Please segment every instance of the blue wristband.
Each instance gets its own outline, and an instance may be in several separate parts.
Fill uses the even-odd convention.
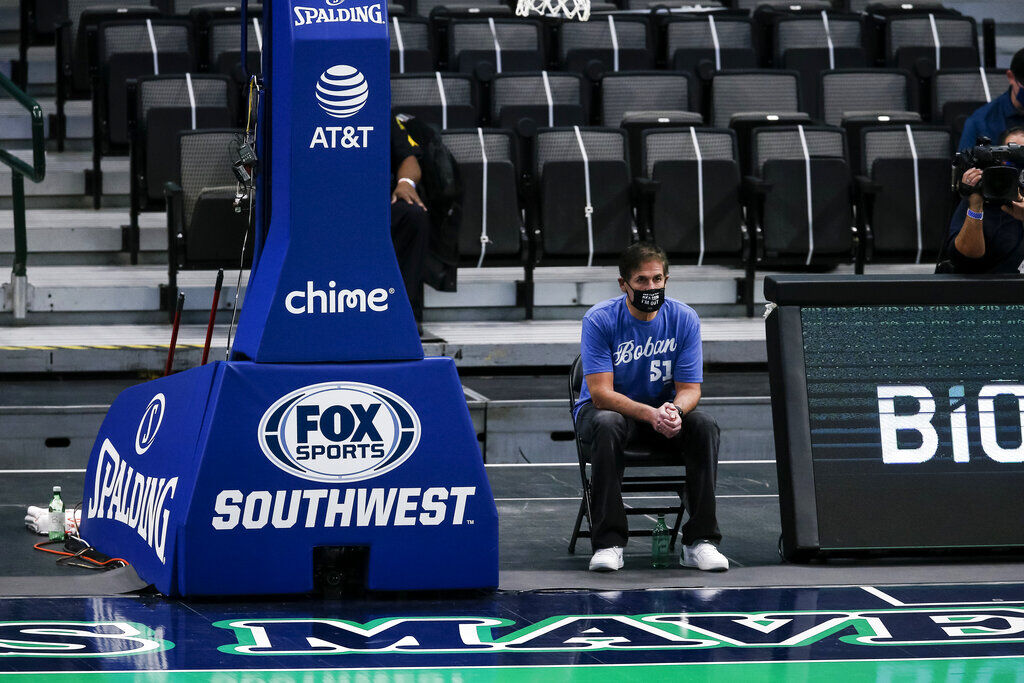
[[[983,220],[984,214],[983,212],[976,212],[970,209],[966,211],[968,217],[977,220]]]

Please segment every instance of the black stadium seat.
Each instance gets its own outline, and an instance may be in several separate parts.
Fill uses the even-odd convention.
[[[433,37],[428,20],[418,17],[404,17],[400,18],[392,16],[389,33],[390,45],[390,72],[395,74],[431,72],[435,70],[435,61],[433,45]]]
[[[240,8],[241,0],[228,0],[217,3],[211,3],[210,0],[164,0],[171,5],[170,13],[180,16],[187,16],[195,7],[203,8],[213,6],[217,6],[223,8],[229,7],[235,9]]]
[[[435,74],[419,74],[391,75],[391,107],[393,113],[405,113],[416,117],[439,129],[475,127],[480,120],[473,80],[465,74]]]
[[[899,70],[864,69],[860,70],[837,70],[823,72],[820,81],[820,96],[822,104],[822,118],[827,125],[840,125],[844,117],[853,112],[885,112],[914,111],[918,109],[912,80],[909,73]]]
[[[230,128],[237,118],[234,109],[235,98],[230,79],[226,76],[203,74],[149,76],[141,78],[130,88],[129,127],[131,135],[130,209],[131,249],[133,259],[137,258],[139,211],[155,206],[163,209],[165,183],[176,180],[177,139],[179,131],[209,128]]]
[[[93,188],[94,208],[99,207],[102,190],[101,157],[106,154],[122,154],[127,152],[129,141],[127,115],[127,81],[143,76],[164,73],[187,73],[196,71],[196,52],[190,22],[178,19],[147,19],[106,22],[98,27],[95,38],[95,64],[92,68],[93,76]]]
[[[220,18],[209,21],[204,41],[200,41],[201,53],[209,71],[232,77],[238,86],[243,86],[241,67],[241,33],[238,19]],[[261,15],[251,13],[249,17],[247,43],[247,72],[251,75],[260,75],[262,66],[263,21]]]
[[[593,15],[588,22],[569,21],[561,25],[559,45],[559,63],[567,70],[586,73],[595,68],[602,72],[653,69],[655,64],[654,42],[644,17],[615,15]]]
[[[99,24],[110,20],[132,18],[160,18],[159,9],[151,6],[147,0],[126,0],[118,4],[94,0],[67,0],[67,21],[60,24],[55,38],[56,92],[56,137],[58,150],[63,152],[66,134],[65,103],[67,99],[86,99],[90,97],[92,88],[91,71],[90,35],[94,34]]]
[[[710,79],[714,72],[723,70],[756,68],[758,63],[752,40],[751,24],[748,17],[730,15],[722,16],[715,13],[710,13],[705,16],[673,16],[665,22],[666,63],[670,69],[691,74],[691,99],[694,110],[704,111],[701,82]]]
[[[164,301],[171,315],[177,295],[177,272],[183,269],[238,268],[243,242],[248,226],[248,207],[239,213],[233,209],[237,185],[231,166],[237,160],[238,144],[243,138],[243,131],[231,129],[217,130],[182,131],[177,138],[177,168],[175,182],[167,185],[169,286]],[[251,248],[246,255],[246,268],[251,260]]]
[[[831,12],[835,9],[830,0],[801,0],[797,3],[790,0],[755,0],[755,4],[751,7],[751,19],[754,45],[760,57],[760,66],[765,68],[779,65],[773,62],[776,51],[775,40],[777,23],[782,20],[799,16],[820,18],[822,12]]]
[[[844,134],[841,129],[830,127],[781,127],[762,129],[754,132],[754,164],[759,178],[770,185],[771,191],[765,199],[760,215],[764,251],[769,258],[779,256],[797,256],[812,263],[813,256],[845,256],[850,253],[852,216],[850,205],[850,170],[846,159]],[[813,252],[808,230],[808,199],[810,199],[813,224]]]
[[[545,260],[590,266],[595,260],[616,258],[638,235],[633,221],[630,172],[627,157],[625,132],[617,129],[572,127],[568,128],[542,129],[535,138],[534,172],[537,179],[540,225]]]
[[[844,131],[840,128],[801,126],[758,129],[753,135],[755,177],[749,185],[754,196],[753,207],[756,224],[754,243],[758,263],[773,262],[807,266],[848,262],[853,254],[853,219],[851,193],[851,173],[846,156]],[[748,312],[752,311],[752,302],[748,302]]]
[[[505,14],[512,15],[511,9],[500,0],[412,0],[418,16],[428,17],[437,12],[451,12],[458,13],[462,10],[469,10],[478,8],[499,9],[503,10]]]
[[[796,71],[773,70],[741,70],[716,72],[712,79],[710,125],[716,128],[732,128],[736,131],[742,169],[745,175],[750,172],[751,131],[761,126],[791,123],[810,123],[809,117],[803,112],[800,101],[799,75]]]
[[[623,9],[633,11],[640,10],[663,9],[661,8],[674,9],[688,7],[693,7],[695,3],[691,0],[623,0]],[[707,2],[702,4],[707,7]]]
[[[927,14],[923,15],[899,15],[888,18],[886,26],[886,65],[908,70],[920,78],[928,78],[938,69],[980,67],[976,25],[972,17]]]
[[[966,120],[976,109],[997,98],[1007,89],[1008,85],[1005,70],[991,69],[943,69],[935,74],[932,84],[932,95],[931,116],[934,123],[946,125],[952,129],[956,141],[962,134]]]
[[[693,111],[690,106],[688,79],[687,74],[662,71],[649,71],[645,72],[606,73],[600,82],[600,98],[599,121],[600,125],[611,127],[618,127],[627,113],[659,110],[678,111]]]
[[[629,158],[634,161],[632,169],[634,176],[641,175],[640,161],[642,154],[642,131],[654,127],[666,127],[684,125],[704,125],[700,114],[691,111],[689,94],[688,75],[684,73],[660,71],[608,73],[600,81],[600,103],[598,124],[609,127],[621,127],[626,130],[629,141]]]
[[[895,69],[828,70],[822,73],[820,83],[822,107],[822,118],[827,125],[841,125],[846,129],[850,155],[851,166],[860,172],[860,130],[866,127],[878,127],[885,122],[896,123],[920,122],[914,81],[906,71]]]
[[[97,30],[97,65],[94,71],[96,78],[94,82],[95,99],[99,102],[100,119],[105,128],[105,138],[112,146],[123,146],[128,143],[127,126],[127,81],[144,75],[195,72],[196,52],[190,22],[165,19],[140,21],[130,20],[104,23]]]
[[[490,118],[493,125],[513,130],[522,119],[530,119],[539,127],[583,125],[589,120],[589,108],[583,80],[578,74],[559,72],[540,72],[520,74],[502,74],[495,77],[492,86],[492,96]]]
[[[671,17],[665,24],[667,63],[673,70],[692,71],[696,74],[699,65],[704,63],[708,72],[725,69],[753,68],[757,66],[757,57],[753,46],[750,21],[748,17],[729,15],[721,16],[714,13],[705,15],[691,16],[684,15]]]
[[[643,135],[643,167],[646,177],[659,183],[652,212],[654,241],[666,251],[674,262],[683,259],[700,264],[721,258],[736,264],[741,259],[743,250],[749,245],[740,209],[740,166],[738,162],[735,134],[731,130],[694,127],[645,131]]]
[[[481,266],[522,262],[528,253],[527,234],[523,223],[517,189],[518,176],[513,135],[510,131],[478,129],[472,130],[456,130],[443,133],[442,140],[457,161],[464,192],[462,203],[462,216],[459,232],[459,251],[462,262],[468,265]]]
[[[818,15],[793,15],[780,18],[775,26],[773,65],[781,68],[797,70],[800,74],[802,92],[801,97],[805,110],[815,118],[821,118],[818,103],[818,81],[822,71],[847,68],[864,68],[869,66],[867,55],[862,44],[861,23],[856,17],[822,13]]]
[[[710,123],[714,128],[727,128],[735,114],[754,112],[779,114],[803,111],[799,97],[799,75],[792,71],[770,70],[735,70],[715,73],[712,80],[711,111]]]
[[[63,35],[62,44],[63,59],[58,58],[58,83],[66,73],[70,76],[69,97],[88,95],[91,87],[90,74],[90,57],[88,43],[88,33],[101,23],[115,19],[152,18],[160,18],[160,11],[147,0],[67,0],[68,12],[68,24],[60,30]]]
[[[525,71],[537,71],[543,69],[546,63],[540,22],[533,19],[491,17],[484,19],[453,19],[448,26],[448,62],[450,70],[473,74],[478,73],[477,69],[486,66],[488,74]]]
[[[864,237],[860,262],[878,260],[898,260],[919,263],[936,258],[945,241],[950,218],[949,181],[951,158],[951,141],[949,131],[941,127],[917,125],[907,125],[899,128],[866,129],[862,131],[863,168],[867,169],[867,177],[858,178],[860,208],[858,214]]]

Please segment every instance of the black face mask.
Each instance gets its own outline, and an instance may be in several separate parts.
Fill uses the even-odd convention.
[[[665,299],[665,287],[654,289],[636,291],[627,285],[633,295],[632,305],[641,312],[646,313],[653,313],[659,310],[663,304]]]

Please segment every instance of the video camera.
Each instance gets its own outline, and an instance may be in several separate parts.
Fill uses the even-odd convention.
[[[1024,183],[1024,146],[1013,144],[1001,146],[992,146],[989,138],[979,137],[976,146],[970,149],[956,154],[953,162],[952,179],[953,189],[965,197],[979,190],[987,203],[1008,204],[1016,200]],[[965,172],[973,168],[982,169],[982,178],[976,186],[962,184],[962,178]]]

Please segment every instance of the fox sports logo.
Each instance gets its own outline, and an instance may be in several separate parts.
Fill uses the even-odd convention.
[[[360,71],[349,65],[335,65],[326,70],[320,77],[316,86],[316,98],[319,105],[327,114],[335,118],[348,118],[359,112],[364,106],[368,99],[368,82]]]
[[[414,452],[420,439],[421,427],[418,415],[402,397],[376,386],[354,382],[329,382],[304,387],[281,397],[264,413],[259,426],[260,445],[267,458],[276,466],[292,475],[313,481],[335,483],[355,482],[377,477],[398,467]]]

